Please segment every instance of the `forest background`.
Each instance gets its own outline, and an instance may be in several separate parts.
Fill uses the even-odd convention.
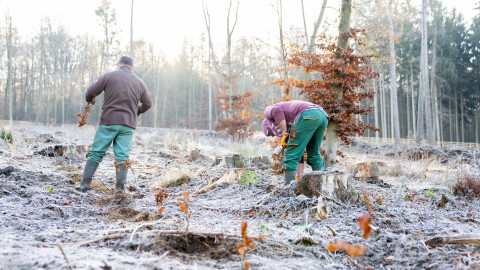
[[[177,7],[146,1],[97,1],[82,4],[60,4],[54,1],[42,1],[42,7],[37,7],[36,1],[7,1],[1,4],[4,15],[0,23],[0,119],[37,122],[47,125],[74,124],[85,103],[83,96],[87,87],[106,71],[114,70],[121,54],[134,56],[136,74],[144,80],[154,99],[154,107],[141,118],[141,126],[201,129],[212,129],[222,116],[223,111],[217,110],[215,100],[218,93],[227,87],[234,94],[241,95],[251,91],[255,92],[251,108],[259,114],[265,105],[281,100],[283,87],[271,83],[288,77],[298,79],[309,77],[303,71],[293,68],[282,71],[283,64],[290,58],[290,45],[309,47],[315,24],[319,26],[317,34],[323,39],[333,39],[338,32],[339,1],[276,0],[254,1],[178,1]],[[419,105],[422,16],[421,1],[358,1],[353,1],[352,28],[366,29],[362,37],[366,47],[357,49],[375,56],[372,63],[379,77],[371,80],[369,89],[358,89],[359,92],[376,91],[376,98],[363,101],[365,106],[374,106],[372,113],[360,117],[362,121],[381,128],[381,132],[366,131],[367,136],[394,137],[395,122],[392,103],[397,102],[400,138],[413,138],[417,134]],[[480,124],[480,1],[458,1],[460,12],[449,4],[436,0],[429,0],[427,6],[428,88],[431,105],[430,127],[435,141],[479,142]],[[62,14],[62,9],[77,10],[79,15],[60,19],[54,13]],[[93,124],[97,123],[101,108],[96,106],[88,122]],[[393,40],[396,72],[392,74],[390,36]],[[158,18],[169,14],[179,19],[166,23]],[[290,92],[296,99],[307,99],[294,87]],[[392,31],[389,28],[388,2],[392,3]],[[150,6],[151,13],[141,13],[141,6]],[[250,125],[251,130],[258,129],[258,119]],[[396,101],[392,93],[393,84],[397,90]],[[22,5],[23,11],[17,12],[18,5]]]

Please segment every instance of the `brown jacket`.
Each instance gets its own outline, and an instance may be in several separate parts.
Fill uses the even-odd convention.
[[[134,74],[130,68],[126,66],[122,66],[117,70],[104,74],[94,83],[88,88],[85,94],[86,101],[89,102],[104,91],[105,92],[101,115],[99,124],[104,125],[125,125],[134,128],[137,126],[137,116],[142,113],[146,112],[152,105],[152,100],[150,95],[144,82]]]

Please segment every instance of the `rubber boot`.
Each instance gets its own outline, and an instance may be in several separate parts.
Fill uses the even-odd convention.
[[[83,174],[82,179],[80,186],[76,187],[76,191],[77,190],[81,192],[86,192],[88,188],[91,183],[93,176],[95,173],[99,164],[99,163],[89,160],[87,160],[86,163]]]
[[[127,178],[128,166],[123,166],[123,163],[122,163],[117,167],[116,174],[116,185],[115,189],[120,191],[124,191],[125,189]]]
[[[296,171],[284,171],[284,184],[286,185],[291,184],[289,183],[293,180],[295,180],[296,176]]]

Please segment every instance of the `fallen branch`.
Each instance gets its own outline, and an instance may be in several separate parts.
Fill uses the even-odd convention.
[[[338,234],[331,226],[327,225],[325,226],[329,229],[330,229],[333,235],[333,236],[337,236]]]
[[[134,236],[136,232],[140,229],[144,227],[151,226],[153,226],[157,223],[146,223],[142,224],[136,227],[133,231],[129,240],[129,242],[132,242]]]
[[[470,234],[466,235],[462,235],[447,237],[435,237],[426,241],[425,240],[425,244],[432,248],[436,247],[440,247],[446,244],[471,244],[480,245],[480,234]]]
[[[60,243],[57,243],[57,245],[59,248],[66,261],[68,266],[70,270],[73,270],[73,268],[70,263]]]
[[[86,246],[94,243],[101,242],[107,240],[115,239],[124,237],[128,235],[129,234],[123,233],[121,234],[109,235],[101,238],[87,241],[80,243],[76,245],[77,247]]]
[[[270,196],[270,193],[269,193],[265,195],[261,198],[261,199],[254,203],[256,204],[253,205],[258,205],[259,204],[264,200]]]

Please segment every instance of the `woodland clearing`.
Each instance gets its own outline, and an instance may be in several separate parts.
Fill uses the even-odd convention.
[[[255,269],[480,269],[480,244],[449,244],[434,248],[428,247],[424,241],[437,237],[480,234],[480,197],[455,196],[453,186],[457,178],[464,173],[480,176],[480,149],[415,145],[403,145],[397,152],[392,144],[378,144],[356,140],[353,145],[340,147],[345,157],[338,160],[359,199],[355,202],[342,202],[332,198],[326,200],[329,218],[317,220],[317,198],[294,194],[289,186],[284,188],[281,175],[273,174],[265,158],[277,150],[269,146],[269,139],[258,133],[245,142],[234,142],[215,133],[196,130],[138,128],[134,137],[131,154],[132,165],[127,184],[128,192],[114,194],[115,174],[113,154],[111,148],[94,176],[92,189],[83,195],[73,190],[81,179],[86,147],[91,143],[95,130],[93,126],[79,127],[49,127],[30,124],[14,126],[14,147],[0,139],[0,237],[2,241],[0,269],[190,269],[239,269],[247,262]],[[380,177],[374,181],[362,181],[352,177],[357,163],[372,161],[381,162]],[[332,252],[327,250],[328,245],[339,240],[366,247],[365,256],[351,257],[343,251]],[[372,232],[368,239],[363,239],[358,220],[367,210],[371,206]],[[255,245],[242,256],[238,254],[238,244],[245,240],[241,232],[242,221],[248,222],[247,233]],[[159,214],[154,192],[164,183],[182,178],[175,185],[162,189],[169,194],[162,203],[163,211]],[[228,167],[224,159],[217,166],[215,161],[234,154],[242,155],[245,165],[241,170]],[[188,233],[185,235],[185,215],[177,204],[184,192],[189,192],[188,211],[190,215]],[[238,184],[240,174],[231,173],[250,171],[253,178]],[[55,145],[62,145],[63,152],[56,151]]]

